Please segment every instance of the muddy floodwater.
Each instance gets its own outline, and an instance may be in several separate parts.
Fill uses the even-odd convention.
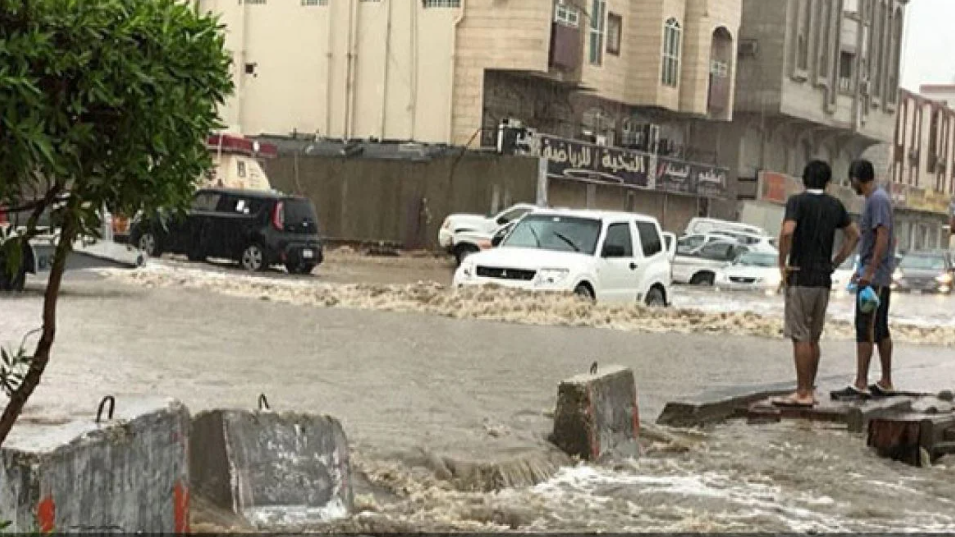
[[[162,261],[135,272],[74,272],[65,282],[53,362],[27,413],[33,415],[88,414],[104,394],[117,394],[117,404],[136,394],[168,395],[182,400],[193,412],[214,407],[253,407],[259,393],[266,393],[273,408],[326,413],[340,418],[353,446],[358,480],[357,514],[326,529],[370,530],[741,531],[955,531],[955,460],[941,459],[935,467],[919,469],[881,459],[864,448],[865,439],[828,426],[793,423],[751,426],[736,422],[700,431],[664,430],[652,425],[666,401],[685,397],[726,395],[788,384],[793,376],[789,345],[781,339],[772,299],[681,289],[677,305],[695,307],[695,311],[596,308],[568,298],[535,299],[519,295],[487,293],[453,294],[438,281],[449,269],[442,260],[346,261],[311,278],[272,275],[251,278],[229,268]],[[643,457],[600,465],[554,465],[557,458],[545,442],[560,380],[585,370],[593,360],[634,369],[643,428]],[[932,392],[955,388],[955,333],[943,316],[935,323],[924,319],[897,317],[896,381],[901,387]],[[840,387],[853,374],[854,346],[837,305],[820,368],[820,390]],[[41,288],[35,281],[24,295],[0,298],[0,343],[8,345],[39,324]],[[520,486],[497,488],[472,468],[494,469]]]

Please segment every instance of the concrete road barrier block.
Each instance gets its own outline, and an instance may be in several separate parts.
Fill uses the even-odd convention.
[[[594,373],[578,375],[562,382],[559,387],[552,440],[557,446],[570,455],[593,461],[611,453],[632,454],[636,452],[636,443],[639,433],[639,415],[635,382],[632,370],[618,366],[608,366]]]
[[[347,516],[353,506],[353,492],[350,480],[350,466],[347,439],[339,421],[331,417],[292,413],[255,412],[240,410],[214,410],[197,414],[193,422],[190,449],[193,488],[198,495],[220,507],[231,510],[259,528],[289,527],[318,523]]]
[[[94,415],[58,419],[24,416],[15,426],[0,452],[0,520],[12,521],[11,532],[94,531],[161,533],[185,533],[189,531],[188,431],[190,423],[187,409],[176,401],[164,398],[116,397],[114,417],[97,423]]]

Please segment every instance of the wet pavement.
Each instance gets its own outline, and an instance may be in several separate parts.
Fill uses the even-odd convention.
[[[108,393],[148,393],[178,397],[194,412],[215,406],[253,407],[259,393],[266,393],[273,407],[327,413],[340,418],[361,457],[371,467],[423,449],[460,458],[488,459],[543,447],[560,380],[585,370],[593,360],[632,367],[636,375],[642,421],[653,422],[667,400],[691,396],[735,393],[791,381],[790,344],[778,339],[687,334],[639,333],[580,327],[534,326],[399,313],[295,305],[187,289],[131,287],[78,270],[65,279],[54,358],[28,412],[44,414],[94,412],[99,398]],[[668,531],[955,530],[954,461],[923,471],[876,458],[864,448],[864,440],[821,425],[784,424],[753,427],[737,424],[713,429],[676,452],[661,451],[617,466],[584,466],[562,470],[554,479],[532,488],[485,494],[454,491],[442,482],[410,472],[406,478],[421,494],[405,494],[354,519],[360,528],[389,527],[409,529],[518,527],[522,529]],[[955,349],[898,345],[896,379],[900,387],[929,391],[955,388]],[[313,279],[379,278],[382,283],[416,281],[450,273],[443,260],[410,261],[398,259],[364,262],[357,258],[321,268]],[[33,281],[25,295],[0,298],[0,342],[10,344],[38,325],[42,299],[40,282]],[[820,371],[820,388],[836,387],[852,376],[855,346],[848,340],[826,343]],[[690,290],[685,299],[709,303]],[[389,469],[392,480],[404,470]]]

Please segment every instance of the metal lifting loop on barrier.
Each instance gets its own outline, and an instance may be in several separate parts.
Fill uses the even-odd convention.
[[[106,395],[101,401],[98,407],[96,418],[96,423],[100,423],[102,415],[103,410],[106,403],[110,402],[107,416],[107,419],[112,420],[114,412],[115,404],[115,398],[111,395]]]
[[[266,394],[260,394],[259,397],[258,402],[258,406],[260,411],[265,410],[271,410],[267,399],[265,395]]]

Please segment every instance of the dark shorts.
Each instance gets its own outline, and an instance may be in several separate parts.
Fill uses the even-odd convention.
[[[874,286],[873,289],[878,293],[880,300],[880,304],[877,310],[869,314],[865,314],[859,311],[858,300],[856,300],[856,312],[855,317],[857,343],[871,343],[878,344],[885,340],[890,338],[890,334],[888,322],[888,312],[890,304],[891,289],[887,286]]]

